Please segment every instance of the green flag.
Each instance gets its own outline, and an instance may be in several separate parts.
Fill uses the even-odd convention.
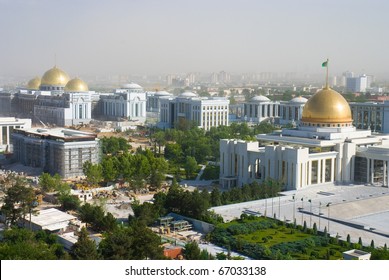
[[[322,63],[322,67],[327,67],[328,63],[328,60]]]

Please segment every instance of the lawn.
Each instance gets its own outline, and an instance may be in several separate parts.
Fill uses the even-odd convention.
[[[355,248],[360,250],[361,246],[358,244],[353,244],[330,237],[325,233],[317,233],[312,230],[279,221],[270,218],[246,216],[241,219],[218,225],[211,235],[211,241],[220,246],[225,247],[238,252],[255,259],[309,259],[313,260],[318,259],[342,259],[342,252]],[[374,248],[362,248],[369,251]]]

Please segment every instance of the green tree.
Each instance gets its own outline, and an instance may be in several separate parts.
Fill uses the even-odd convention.
[[[134,155],[131,163],[132,163],[134,168],[134,172],[130,181],[133,189],[136,192],[143,188],[145,184],[145,181],[148,181],[149,179],[151,168],[150,164],[147,157],[145,155],[141,154],[137,153],[139,154]]]
[[[201,251],[197,243],[198,242],[193,241],[188,243],[187,243],[184,248],[184,252],[183,252],[185,259],[190,260],[199,260],[201,255]]]
[[[165,133],[163,131],[159,131],[155,133],[154,133],[152,137],[153,141],[154,141],[155,145],[158,145],[158,153],[161,154],[161,147],[165,145],[166,143],[165,137]]]
[[[182,150],[181,145],[180,145],[176,143],[167,143],[165,146],[164,154],[166,159],[170,160],[177,163],[181,162],[182,160],[183,151]]]
[[[118,227],[112,232],[107,234],[107,236],[100,242],[98,250],[104,259],[109,260],[129,260],[134,259],[133,250],[133,238],[134,234],[132,228]]]
[[[94,206],[88,203],[83,204],[79,209],[80,219],[88,225],[92,226],[93,230],[100,231],[111,232],[115,230],[117,226],[117,223],[115,218],[110,212],[105,215],[104,211],[101,206],[96,205]]]
[[[78,209],[80,206],[80,201],[78,197],[73,195],[68,194],[70,195],[64,194],[66,195],[61,195],[59,198],[59,203],[60,201],[62,210],[66,211],[71,210],[78,210]]]
[[[158,218],[159,217],[158,212],[156,209],[155,205],[147,202],[146,202],[142,204],[136,203],[132,203],[132,208],[134,212],[135,217],[139,220],[144,222],[146,225],[150,225],[155,222]]]
[[[91,185],[97,185],[102,179],[102,169],[100,164],[93,164],[89,161],[86,161],[83,165],[83,172],[84,174],[87,178],[88,183]]]
[[[313,225],[313,234],[316,235],[317,235],[317,226],[315,222]]]
[[[33,208],[37,206],[34,202],[35,202],[35,192],[31,187],[27,187],[23,185],[18,182],[17,184],[11,187],[6,191],[6,195],[4,199],[3,205],[1,208],[2,213],[5,215],[6,225],[16,225],[19,220],[26,217],[27,214],[32,212]]]
[[[114,181],[117,177],[117,169],[115,168],[115,164],[113,158],[111,157],[104,157],[101,163],[102,171],[102,177],[103,177],[105,182],[110,182]]]
[[[218,187],[214,187],[212,190],[211,195],[211,205],[214,206],[220,206],[221,204],[221,195],[220,191]]]
[[[195,158],[190,156],[187,156],[186,158],[185,167],[184,167],[186,174],[186,178],[189,179],[192,174],[197,170],[197,162]]]
[[[156,234],[143,223],[141,222],[136,222],[132,225],[132,229],[134,233],[133,251],[133,255],[135,259],[139,260],[150,259],[157,260],[161,259],[165,259],[163,252],[163,248],[159,245],[161,245],[161,241],[160,237]]]
[[[11,228],[4,231],[3,234],[2,242],[0,242],[0,259],[5,260],[43,260],[68,259],[68,254],[63,249],[62,245],[56,243],[56,238],[52,235],[48,235],[43,232],[37,232],[36,234],[30,230],[22,228]]]
[[[42,173],[39,177],[39,185],[44,192],[49,192],[54,190],[55,186],[51,176],[49,173]]]
[[[80,260],[97,260],[101,258],[97,250],[96,244],[95,241],[94,241],[89,238],[87,230],[84,228],[82,228],[78,235],[78,239],[76,243],[72,246],[71,250],[71,254],[73,258],[73,259]]]
[[[151,165],[149,181],[150,187],[157,189],[160,189],[163,181],[165,180],[166,174],[168,170],[168,164],[164,158],[154,158],[152,159],[151,160]]]

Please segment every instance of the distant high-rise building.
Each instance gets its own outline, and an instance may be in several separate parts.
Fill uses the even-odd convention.
[[[367,84],[367,76],[365,75],[363,75],[359,77],[350,77],[346,79],[346,90],[349,92],[366,92]]]
[[[174,78],[175,80],[175,75],[169,75],[171,74],[167,75],[166,79],[167,81],[167,85],[170,86],[172,85],[173,81]]]

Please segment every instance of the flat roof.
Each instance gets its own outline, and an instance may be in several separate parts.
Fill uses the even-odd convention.
[[[13,131],[18,134],[22,134],[28,136],[38,136],[41,138],[63,139],[65,140],[70,139],[68,140],[75,139],[86,139],[97,138],[97,135],[93,133],[82,131],[71,129],[61,127],[51,128],[41,128],[37,127],[39,128],[17,129]]]
[[[31,119],[23,119],[12,117],[0,117],[0,124],[5,123],[13,123],[11,124],[18,123],[24,123],[30,121],[31,123]]]
[[[353,249],[354,250],[350,250],[342,253],[345,254],[355,257],[358,257],[368,255],[372,253],[366,252],[361,250]]]
[[[50,208],[48,209],[40,210],[38,214],[39,215],[31,215],[31,222],[42,227],[42,228],[53,229],[53,225],[59,223],[66,222],[71,220],[76,219],[76,217],[54,208]],[[25,219],[29,219],[29,217],[27,218]]]

